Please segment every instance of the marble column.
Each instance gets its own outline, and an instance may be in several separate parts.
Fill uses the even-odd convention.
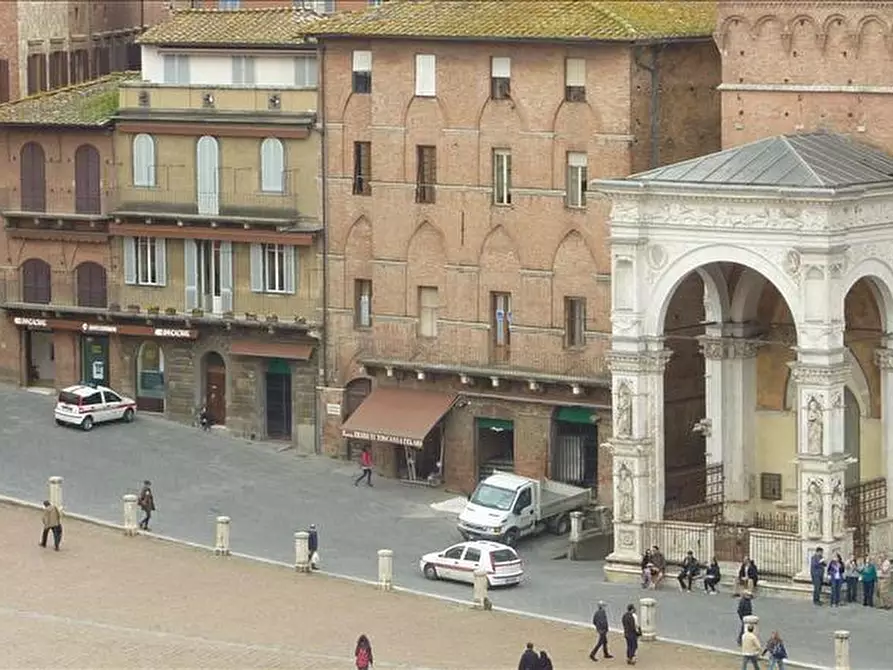
[[[664,371],[671,352],[663,348],[662,340],[649,341],[637,340],[627,349],[618,348],[617,342],[608,357],[612,373],[613,403],[613,436],[609,442],[613,456],[614,514],[615,549],[609,560],[637,563],[644,549],[643,523],[662,520],[665,491],[663,403]]]
[[[875,360],[880,372],[881,386],[881,424],[884,472],[888,485],[893,482],[893,349],[888,341],[887,348],[876,349]],[[887,507],[886,518],[893,518],[893,492],[888,492],[886,503]]]

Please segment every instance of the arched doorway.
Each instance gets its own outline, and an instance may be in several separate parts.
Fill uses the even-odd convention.
[[[372,380],[368,378],[357,378],[348,383],[345,388],[344,394],[342,422],[346,421],[359,407],[372,391]],[[348,438],[347,443],[347,454],[348,458],[352,458],[361,451],[363,446],[367,444],[365,441]]]
[[[83,262],[76,267],[77,305],[83,307],[107,308],[107,276],[105,268],[97,263],[91,262]]]
[[[226,365],[221,355],[216,352],[210,352],[205,356],[204,363],[205,406],[212,424],[217,425],[225,425],[226,419]]]
[[[140,411],[163,412],[165,405],[165,393],[166,389],[164,351],[157,341],[147,340],[141,344],[137,356],[137,406]]]

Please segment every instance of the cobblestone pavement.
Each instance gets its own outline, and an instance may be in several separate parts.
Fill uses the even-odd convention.
[[[585,657],[593,640],[588,630],[499,613],[474,612],[469,607],[402,593],[382,593],[371,587],[319,575],[299,575],[289,569],[205,552],[143,537],[127,538],[121,533],[70,519],[65,520],[62,550],[58,553],[37,547],[40,512],[4,504],[0,506],[0,571],[4,581],[0,596],[0,668],[249,668],[346,669],[352,667],[351,648],[360,631],[371,636],[377,667],[441,670],[514,668],[524,643],[530,640],[549,651],[559,669],[593,667]],[[663,643],[643,644],[639,667],[714,670],[734,666],[735,659],[713,653],[689,650]],[[621,651],[621,640],[612,639],[616,653]]]
[[[400,585],[445,596],[464,597],[466,586],[424,580],[418,572],[418,556],[459,540],[454,516],[431,510],[430,502],[447,498],[448,494],[405,487],[394,481],[375,479],[375,489],[353,487],[352,480],[357,473],[354,465],[319,457],[299,457],[293,452],[278,453],[274,445],[249,443],[215,432],[207,433],[142,414],[132,425],[102,425],[87,433],[53,425],[51,398],[8,387],[0,387],[0,400],[6,417],[0,426],[0,493],[37,502],[46,497],[46,479],[52,475],[64,476],[64,505],[71,511],[120,523],[122,494],[136,491],[144,478],[152,479],[158,507],[153,531],[202,544],[213,544],[214,518],[221,513],[232,517],[232,546],[235,551],[281,561],[293,561],[293,532],[313,522],[320,526],[322,558],[325,570],[370,579],[376,576],[375,550],[386,547],[395,550],[395,581]],[[892,613],[860,608],[815,608],[803,600],[761,597],[754,602],[763,630],[781,629],[793,659],[825,666],[833,665],[833,630],[844,628],[853,631],[852,664],[856,669],[891,668],[884,646],[872,642],[889,637]],[[521,544],[528,580],[519,588],[493,594],[494,603],[500,606],[588,623],[594,601],[605,599],[614,610],[613,625],[619,625],[619,609],[643,594],[633,586],[604,583],[601,563],[554,561],[543,548],[551,543],[541,538]],[[685,595],[669,589],[657,593],[659,632],[669,638],[731,649],[737,629],[736,600],[721,596]]]

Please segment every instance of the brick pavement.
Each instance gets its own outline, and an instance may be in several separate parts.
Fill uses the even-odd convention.
[[[37,545],[41,517],[36,511],[0,503],[0,575],[0,667],[127,668],[351,668],[351,647],[358,633],[364,630],[372,639],[379,667],[449,670],[515,668],[522,644],[529,639],[551,651],[557,669],[623,665],[621,660],[595,666],[584,658],[593,637],[587,630],[500,613],[471,612],[467,607],[402,593],[381,593],[372,587],[320,575],[302,576],[287,568],[235,558],[219,558],[205,552],[144,537],[127,538],[115,531],[67,519],[62,551],[41,550]],[[639,667],[714,670],[736,666],[735,658],[661,643],[644,644]],[[613,639],[614,651],[621,652],[621,640]]]

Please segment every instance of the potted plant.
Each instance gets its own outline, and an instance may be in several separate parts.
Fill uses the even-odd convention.
[[[232,310],[228,310],[223,313],[223,318],[231,320],[234,319],[234,313]]]
[[[245,316],[246,320],[252,321],[256,321],[257,319],[257,313],[245,312]]]
[[[148,314],[153,315],[158,315],[160,312],[160,307],[156,305],[152,305],[154,306],[149,306],[147,309]]]
[[[121,311],[121,307],[119,303],[116,303],[112,302],[114,303],[109,303],[108,307],[108,311],[113,312],[119,312]]]
[[[270,323],[277,323],[279,320],[278,315],[274,314],[272,314],[266,316],[266,321]]]
[[[175,316],[177,313],[177,309],[174,307],[169,307],[165,308],[165,314],[169,316]]]
[[[192,316],[201,318],[204,314],[204,310],[201,308],[193,308],[191,311]]]
[[[127,311],[133,313],[138,313],[142,310],[141,309],[139,305],[132,304],[127,306]]]
[[[304,324],[306,324],[306,319],[305,317],[296,315],[294,319],[295,323],[303,325]]]

